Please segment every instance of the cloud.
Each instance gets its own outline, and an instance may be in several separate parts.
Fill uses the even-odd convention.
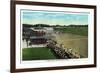
[[[34,11],[24,10],[26,11],[22,10],[22,14],[21,14],[23,18],[21,19],[23,19],[23,23],[33,23],[33,20],[35,24],[36,22],[39,23],[37,22],[45,23],[43,22],[50,24],[48,23],[52,24],[50,23],[55,24],[66,24],[70,23],[68,24],[73,23],[77,23],[75,22],[82,24],[80,23],[84,24],[82,23],[87,24],[88,24],[88,14],[83,13],[85,14],[81,13],[77,13],[71,14],[73,13],[69,13],[65,12],[67,13],[63,12],[58,12],[44,11]]]

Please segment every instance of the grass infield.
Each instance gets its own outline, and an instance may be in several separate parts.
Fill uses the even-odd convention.
[[[23,48],[22,53],[22,59],[25,60],[43,60],[52,59],[56,59],[56,57],[50,49],[45,47],[37,47],[35,48]]]
[[[83,36],[88,36],[88,27],[69,27],[71,28],[65,27],[67,28],[54,28],[55,31],[58,31],[66,33],[70,33]]]

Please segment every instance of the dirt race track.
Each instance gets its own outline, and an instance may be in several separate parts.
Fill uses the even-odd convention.
[[[73,34],[65,33],[60,33],[58,34],[54,34],[55,38],[53,40],[57,41],[58,44],[63,44],[64,48],[67,49],[65,48],[70,48],[77,52],[81,55],[81,58],[87,58],[88,56],[88,37],[86,36],[82,36]]]

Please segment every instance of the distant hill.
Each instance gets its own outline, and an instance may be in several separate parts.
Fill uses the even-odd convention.
[[[29,27],[29,28],[34,26],[31,24],[24,24],[21,26],[25,27]]]
[[[88,25],[70,25],[67,27],[88,27]]]
[[[88,27],[88,25],[74,25],[74,24],[66,26],[67,25],[61,26],[63,25],[55,25],[43,24],[33,24],[35,25],[31,24],[23,24],[23,27],[30,27],[28,28],[33,27]]]
[[[23,24],[24,27],[52,27],[50,25],[46,24],[33,24],[35,25],[29,24]]]
[[[46,24],[36,24],[32,26],[36,27],[50,27],[50,25]]]

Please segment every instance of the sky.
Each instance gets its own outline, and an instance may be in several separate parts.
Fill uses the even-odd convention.
[[[73,24],[78,25],[84,25],[88,24],[88,14],[90,13],[81,13],[67,12],[63,12],[49,11],[39,11],[25,10],[21,10],[21,20],[23,24],[42,24],[57,25],[67,25],[65,26]]]

